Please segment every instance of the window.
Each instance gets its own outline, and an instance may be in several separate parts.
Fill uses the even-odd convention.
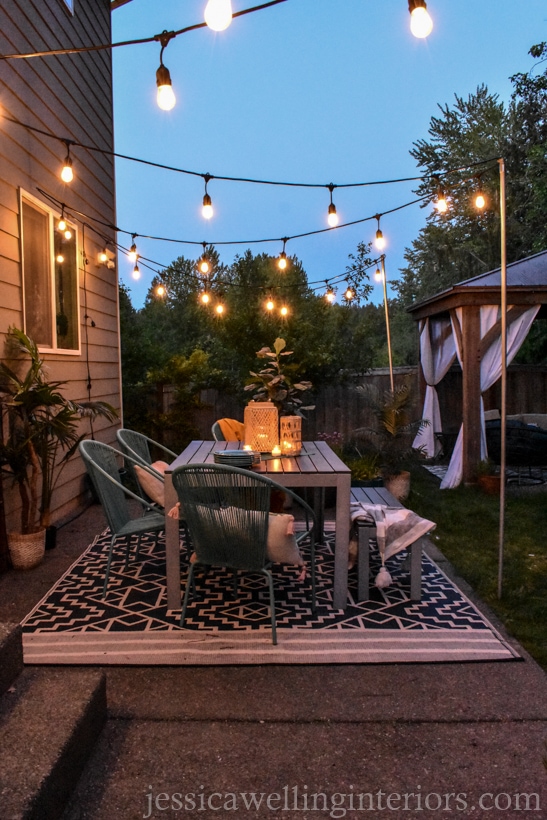
[[[58,219],[49,208],[27,194],[21,193],[21,219],[24,315],[25,331],[43,350],[79,352],[79,322],[77,246],[77,232],[75,226],[67,222],[66,232],[57,230]]]

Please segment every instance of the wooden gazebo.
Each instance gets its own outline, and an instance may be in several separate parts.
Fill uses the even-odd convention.
[[[481,324],[481,309],[501,305],[501,269],[499,268],[457,284],[408,308],[415,321],[431,320],[444,321],[444,328],[458,336],[455,342],[459,349],[462,369],[462,413],[463,435],[462,458],[462,478],[464,482],[471,481],[481,456],[481,362],[495,341],[501,339],[501,325],[499,317],[484,333],[484,320]],[[535,307],[538,311],[536,316],[547,316],[547,250],[507,265],[507,323],[509,328],[512,322]],[[425,381],[421,380],[425,391]]]

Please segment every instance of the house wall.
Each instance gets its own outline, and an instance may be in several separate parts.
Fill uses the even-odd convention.
[[[74,210],[115,225],[114,157],[72,146],[75,180],[66,186],[59,177],[66,150],[64,143],[30,131],[1,117],[2,113],[45,131],[103,149],[113,150],[112,78],[111,51],[107,49],[99,52],[0,61],[0,356],[4,351],[4,337],[10,325],[24,328],[19,208],[19,188],[51,206],[39,188],[63,203],[79,231],[79,272],[81,353],[43,353],[51,379],[67,381],[65,394],[73,400],[104,400],[121,409],[117,272],[97,264],[97,254],[104,245],[104,237],[115,239],[114,231],[102,228],[102,238],[76,220]],[[111,42],[110,0],[75,0],[73,16],[63,0],[2,0],[0,7],[0,54],[23,53]],[[54,498],[53,521],[61,518],[82,501],[84,467],[77,455],[62,475]],[[93,426],[97,438],[113,444],[116,425],[99,418]],[[17,496],[8,505],[8,528],[16,522]],[[89,422],[82,422],[82,432],[90,432]]]

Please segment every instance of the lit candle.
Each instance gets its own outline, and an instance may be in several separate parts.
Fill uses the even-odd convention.
[[[243,449],[247,451],[251,451],[252,450],[252,446],[249,444],[245,444],[243,448]]]
[[[272,449],[271,453],[272,453],[273,456],[277,456],[281,454],[281,447],[280,449],[279,445],[275,445]]]

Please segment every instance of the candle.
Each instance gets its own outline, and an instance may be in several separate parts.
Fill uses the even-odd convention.
[[[273,456],[277,456],[281,454],[281,447],[280,449],[279,445],[275,445],[272,449],[271,453],[272,453]]]

